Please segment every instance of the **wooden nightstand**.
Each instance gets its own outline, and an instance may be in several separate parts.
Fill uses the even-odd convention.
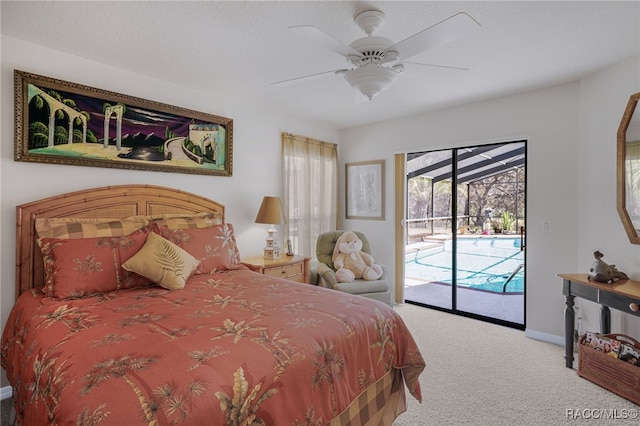
[[[309,283],[310,277],[310,273],[309,264],[310,258],[302,256],[288,256],[284,255],[278,259],[266,259],[261,256],[246,258],[241,260],[242,263],[253,271],[266,275],[282,278],[302,283]]]

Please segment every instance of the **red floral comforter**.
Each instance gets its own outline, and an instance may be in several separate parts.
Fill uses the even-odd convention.
[[[43,297],[38,290],[22,294],[10,315],[2,337],[1,362],[14,389],[18,422],[27,425],[54,424],[108,425],[167,424],[224,425],[320,425],[335,421],[348,411],[364,411],[355,405],[367,405],[360,400],[378,385],[393,378],[393,392],[403,391],[402,378],[415,398],[421,399],[418,377],[424,367],[424,362],[414,341],[401,319],[391,308],[378,302],[330,290],[268,277],[245,269],[191,277],[185,289],[173,291],[155,287],[119,291],[77,300],[58,300]],[[353,423],[364,425],[372,415],[368,414]],[[386,398],[381,394],[370,398]]]

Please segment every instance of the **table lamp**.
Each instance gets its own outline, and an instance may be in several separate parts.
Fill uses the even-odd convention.
[[[281,257],[281,248],[279,247],[275,225],[279,225],[287,222],[286,221],[283,212],[281,201],[279,197],[271,196],[265,196],[263,200],[254,223],[268,224],[271,225],[266,240],[266,245],[264,249],[264,259],[277,259]]]

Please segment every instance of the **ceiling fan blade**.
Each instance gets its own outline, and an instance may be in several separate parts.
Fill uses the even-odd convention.
[[[271,83],[272,86],[287,86],[308,81],[314,80],[336,74],[337,72],[342,71],[347,71],[345,70],[330,70],[332,71],[327,71],[309,75],[290,79],[284,80],[277,82]]]
[[[439,65],[410,62],[404,61],[406,62],[402,62],[408,72],[416,74],[416,72],[422,75],[426,75],[430,81],[441,80],[460,77],[470,70],[469,68]]]
[[[465,12],[460,12],[446,19],[387,48],[385,52],[390,51],[395,51],[399,53],[400,60],[409,58],[430,49],[440,46],[458,39],[469,34],[481,26],[478,22]]]
[[[336,39],[314,26],[307,25],[305,26],[293,26],[288,28],[298,35],[302,36],[312,41],[317,45],[334,52],[344,57],[354,55],[358,57],[362,57],[361,53]]]
[[[429,64],[406,61],[405,61],[401,64],[409,64],[413,66],[427,67],[429,69],[447,71],[454,71],[465,72],[470,70],[469,68],[441,65]]]

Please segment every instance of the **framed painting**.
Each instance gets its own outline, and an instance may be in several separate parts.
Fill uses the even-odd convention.
[[[350,163],[346,163],[346,219],[355,219],[384,220],[385,217],[384,210],[385,203],[384,198],[384,160],[376,160],[362,162]]]
[[[51,78],[21,71],[14,70],[15,99],[15,133],[14,160],[20,161],[183,173],[232,176],[233,120],[227,118]]]

